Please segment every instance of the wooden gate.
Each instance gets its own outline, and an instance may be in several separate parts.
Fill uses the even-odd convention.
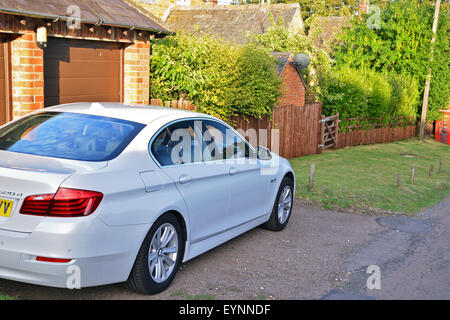
[[[339,112],[335,116],[326,117],[322,114],[320,122],[320,136],[321,140],[319,145],[319,149],[322,154],[323,150],[336,147],[338,143],[338,139],[339,117]]]

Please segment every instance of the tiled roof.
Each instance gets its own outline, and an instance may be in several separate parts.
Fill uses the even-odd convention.
[[[272,15],[276,22],[284,22],[287,27],[294,32],[298,32],[303,30],[303,22],[301,16],[300,4],[296,3],[294,4],[249,5],[213,6],[178,6],[172,9],[166,21],[171,31],[176,32],[182,31],[190,33],[201,32],[216,35],[228,41],[239,43],[243,43],[247,42],[247,34],[264,34],[271,25],[270,16]]]
[[[71,0],[0,0],[0,12],[10,13],[20,15],[27,15],[31,14],[44,17],[55,16],[67,17],[71,15],[70,10],[68,14],[68,7],[75,5],[80,8],[82,22],[85,21],[101,21],[105,25],[134,27],[137,29],[147,30],[155,32],[169,33],[165,28],[150,18],[129,5],[125,1],[119,0],[79,0],[75,1]]]
[[[285,68],[286,64],[288,63],[292,56],[292,53],[288,52],[272,52],[271,54],[276,60],[276,64],[278,76],[279,77]]]

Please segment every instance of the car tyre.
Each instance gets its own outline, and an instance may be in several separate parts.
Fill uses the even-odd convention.
[[[282,231],[287,225],[291,216],[294,198],[294,183],[292,179],[286,176],[283,179],[276,197],[274,205],[271,216],[268,222],[262,226],[268,229],[274,231]]]
[[[161,293],[169,287],[175,276],[183,259],[185,244],[180,222],[174,215],[169,213],[162,216],[154,223],[147,235],[141,247],[130,275],[127,283],[130,289],[136,293],[150,295]],[[171,232],[174,233],[171,239],[165,247],[163,247],[164,243],[167,239],[163,239],[165,234],[168,238]],[[158,235],[160,245],[158,248]],[[171,253],[163,253],[167,251]],[[171,263],[167,263],[170,259]]]

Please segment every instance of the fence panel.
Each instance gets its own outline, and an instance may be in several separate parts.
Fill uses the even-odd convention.
[[[318,146],[324,143],[324,126],[321,126],[322,112],[322,105],[320,102],[303,106],[288,105],[278,106],[273,109],[272,120],[266,116],[261,119],[241,116],[233,118],[234,127],[254,145],[261,145],[266,147],[286,158],[292,158],[320,153],[323,149]],[[415,120],[400,118],[391,118],[389,124],[373,123],[368,130],[363,127],[364,121],[373,119],[346,119],[341,121],[353,120],[357,123],[349,126],[350,131],[337,133],[335,137],[336,148],[341,148],[366,144],[386,143],[411,138],[417,135],[418,129]],[[159,99],[152,99],[150,104],[195,111],[196,107],[188,101],[176,100],[165,102]],[[339,124],[339,118],[328,117],[334,119],[336,123],[330,122],[328,134],[333,134],[334,126]],[[328,136],[328,140],[333,139]]]
[[[417,135],[418,131],[417,132],[418,128],[416,124],[412,124],[407,126],[394,127],[390,127],[367,129],[358,129],[353,131],[343,132],[338,132],[338,139],[337,148],[343,148],[351,146],[363,145],[367,144],[388,143],[411,138]]]
[[[302,106],[286,105],[275,107],[273,111],[272,122],[269,118],[265,117],[260,120],[241,116],[234,118],[235,128],[238,128],[244,132],[248,132],[251,128],[262,134],[258,134],[258,144],[269,148],[275,152],[286,158],[292,158],[301,156],[317,154],[319,141],[320,137],[319,132],[319,122],[323,106],[319,103]],[[277,130],[277,132],[271,131],[272,129]],[[263,131],[266,130],[267,134]]]

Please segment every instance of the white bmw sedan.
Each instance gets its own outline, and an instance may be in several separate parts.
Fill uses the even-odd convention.
[[[224,122],[208,115],[166,108],[133,106],[111,103],[77,103],[47,108],[0,127],[0,278],[41,285],[66,288],[78,288],[122,282],[127,282],[132,290],[145,294],[157,294],[169,286],[182,262],[187,261],[261,224],[274,231],[281,231],[288,223],[293,204],[295,180],[294,173],[288,161],[262,147],[254,148],[236,131]]]

